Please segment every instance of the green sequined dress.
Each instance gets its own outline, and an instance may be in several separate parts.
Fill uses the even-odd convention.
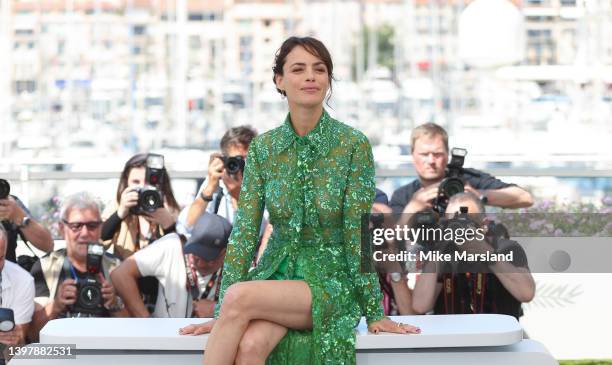
[[[361,132],[333,119],[324,111],[316,127],[302,138],[294,132],[288,115],[283,125],[255,138],[249,148],[237,215],[230,239],[224,265],[220,304],[227,287],[239,281],[274,279],[304,279],[311,289],[313,326],[312,331],[289,330],[268,359],[268,364],[355,364],[355,327],[362,315],[370,322],[384,318],[379,285],[375,274],[365,274],[360,271],[360,223],[362,214],[369,212],[374,196],[374,169],[371,147],[368,140]],[[273,232],[267,247],[256,268],[249,271],[251,260],[257,243],[264,205],[268,210]]]

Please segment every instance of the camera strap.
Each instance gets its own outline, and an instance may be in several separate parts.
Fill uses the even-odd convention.
[[[221,200],[223,197],[224,195],[223,190],[220,186],[217,188],[214,205],[214,209],[213,213],[216,214],[217,214],[220,206]]]
[[[196,279],[196,273],[190,258],[189,255],[183,254],[185,268],[187,279],[187,289],[191,296],[192,300],[196,300],[199,296],[199,292],[198,285]],[[183,234],[177,234],[181,242],[183,248],[186,243],[187,239]]]
[[[483,313],[485,309],[486,281],[486,273],[466,273],[464,274],[443,274],[443,294],[445,313],[452,314],[458,313],[456,307],[459,306],[460,313]],[[457,288],[456,280],[462,280],[466,284],[461,288]],[[465,302],[469,297],[469,303]],[[463,277],[456,277],[460,275]]]
[[[62,268],[65,274],[65,278],[69,278],[71,277],[76,281],[78,282],[78,277],[74,268],[70,262],[67,256],[66,256],[63,263]]]
[[[26,246],[36,259],[39,259],[38,255],[35,252],[30,245],[30,244],[21,230],[22,229],[18,229],[17,231],[19,236]]]

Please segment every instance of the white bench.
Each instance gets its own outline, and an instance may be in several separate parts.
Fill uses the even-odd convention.
[[[478,315],[420,316],[405,316],[392,318],[402,322],[418,325],[423,332],[418,335],[403,335],[384,333],[376,335],[368,332],[363,320],[357,328],[357,365],[386,364],[537,364],[546,365],[557,363],[542,345],[534,341],[522,339],[522,329],[513,317],[499,315],[483,314]],[[41,344],[76,344],[76,360],[44,360],[45,365],[63,364],[84,365],[119,365],[123,364],[138,365],[176,364],[181,363],[198,364],[202,362],[203,350],[208,336],[180,336],[177,330],[185,325],[202,321],[197,319],[174,318],[164,319],[118,318],[75,318],[50,321],[41,332]],[[19,365],[41,363],[40,360],[15,359],[9,363]]]

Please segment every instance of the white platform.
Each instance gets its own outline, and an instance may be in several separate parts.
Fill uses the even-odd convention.
[[[457,364],[557,364],[542,345],[534,341],[522,340],[522,328],[512,316],[486,315],[410,316],[394,317],[395,320],[420,326],[422,333],[418,335],[378,334],[368,333],[364,321],[357,328],[357,365],[418,363],[435,364]],[[202,322],[202,320],[176,318],[167,319],[113,318],[74,318],[50,321],[41,332],[41,344],[75,344],[78,357],[74,360],[38,360],[15,359],[9,363],[16,365],[42,363],[50,365],[68,363],[76,365],[119,364],[150,365],[174,363],[201,363],[203,351],[208,336],[179,336],[178,329],[188,324]]]

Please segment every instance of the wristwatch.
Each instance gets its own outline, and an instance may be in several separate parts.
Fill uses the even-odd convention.
[[[17,225],[18,228],[21,229],[25,228],[30,224],[31,220],[31,218],[26,215],[27,216],[24,216],[20,224]]]
[[[482,203],[483,205],[487,205],[488,203],[488,197],[486,196],[486,192],[484,192],[480,194],[479,199]]]
[[[392,272],[394,273],[390,273],[390,275],[391,281],[395,283],[399,283],[401,280],[403,276],[403,274],[398,272]]]
[[[213,200],[213,196],[211,194],[210,196],[204,195],[203,191],[199,193],[201,194],[200,195],[201,199],[207,202],[211,202]]]
[[[115,303],[107,308],[108,311],[112,313],[122,310],[125,306],[121,298],[122,297],[117,296],[116,299]]]

